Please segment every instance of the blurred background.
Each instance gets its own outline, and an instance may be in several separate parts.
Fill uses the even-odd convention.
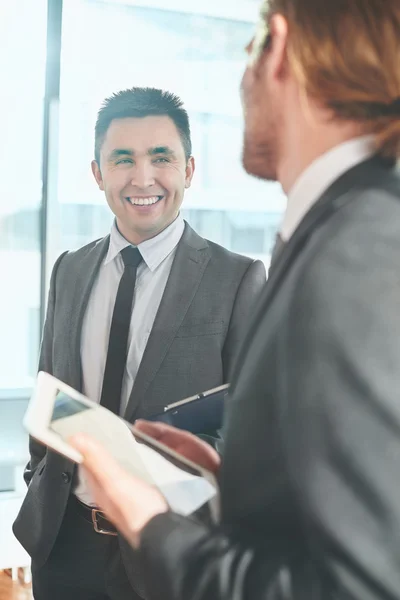
[[[40,335],[45,311],[47,288],[52,265],[62,251],[75,248],[108,233],[113,218],[92,177],[90,163],[93,157],[93,133],[97,110],[104,98],[116,91],[133,86],[152,86],[167,89],[181,96],[189,113],[197,168],[192,188],[187,192],[183,213],[188,222],[202,235],[234,251],[262,259],[268,267],[272,245],[285,201],[279,185],[250,178],[241,167],[242,117],[238,90],[246,59],[244,48],[251,38],[259,9],[259,0],[87,0],[3,0],[0,4],[0,79],[2,83],[0,98],[0,270],[2,282],[0,299],[0,498],[21,497],[21,469],[27,457],[27,439],[21,428],[21,421],[36,373]]]

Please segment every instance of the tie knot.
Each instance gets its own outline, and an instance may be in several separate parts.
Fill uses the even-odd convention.
[[[139,265],[142,260],[142,257],[138,248],[135,248],[131,246],[128,246],[121,251],[121,255],[125,266],[131,266],[135,268]]]

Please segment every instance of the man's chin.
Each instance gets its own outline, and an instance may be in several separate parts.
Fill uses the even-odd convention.
[[[252,176],[263,180],[270,181],[276,181],[277,179],[276,171],[275,169],[268,159],[259,155],[252,155],[244,151],[242,157],[242,161],[243,167],[248,174]]]
[[[267,181],[275,181],[277,180],[275,164],[270,155],[271,153],[264,149],[253,148],[253,145],[247,144],[245,140],[242,156],[242,162],[244,170],[250,175],[259,179],[263,179]]]

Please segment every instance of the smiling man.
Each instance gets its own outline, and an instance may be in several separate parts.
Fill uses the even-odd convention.
[[[167,115],[152,114],[142,117],[129,116],[120,118],[114,118],[114,102],[132,98],[124,92],[103,107],[96,126],[96,159],[92,164],[92,169],[99,188],[105,192],[107,201],[116,218],[118,230],[127,240],[136,245],[159,234],[176,220],[182,203],[185,189],[190,187],[195,167],[194,159],[191,155],[191,147],[189,125],[186,112],[180,107],[180,103],[174,96],[165,94],[159,98],[166,104],[170,103],[171,116]],[[151,98],[159,96],[157,90],[136,90],[136,95]],[[120,108],[124,115],[124,103]]]
[[[93,174],[115,217],[110,235],[59,257],[53,271],[39,368],[52,374],[131,422],[141,417],[159,413],[166,404],[230,381],[233,362],[255,300],[266,280],[265,269],[262,263],[233,253],[197,235],[181,217],[180,210],[185,191],[191,184],[196,164],[192,156],[188,116],[179,98],[162,90],[135,88],[118,93],[106,100],[99,112],[95,132],[95,159],[92,163]],[[31,458],[25,473],[28,493],[14,527],[15,534],[32,557],[34,600],[134,600],[144,596],[140,571],[129,546],[110,523],[91,511],[94,504],[81,470],[75,471],[73,464],[31,440]]]

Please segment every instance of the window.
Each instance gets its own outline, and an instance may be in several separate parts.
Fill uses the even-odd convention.
[[[2,134],[0,140],[0,163],[3,171],[0,180],[0,270],[2,281],[0,305],[0,398],[12,396],[20,390],[31,387],[36,368],[31,367],[37,363],[39,327],[40,275],[40,237],[39,232],[41,196],[43,104],[46,56],[46,26],[47,4],[45,0],[20,0],[16,2],[1,2],[0,7],[0,38],[2,42],[2,51],[0,55],[0,77],[2,84],[0,99],[0,113],[2,117]]]
[[[146,1],[124,1],[70,0],[64,3],[62,40],[58,170],[58,191],[51,203],[51,263],[63,250],[77,247],[108,233],[112,220],[112,215],[93,179],[90,164],[93,157],[94,127],[97,111],[103,99],[116,91],[136,85],[160,87],[174,92],[181,96],[189,113],[197,168],[191,189],[186,194],[183,209],[183,215],[200,234],[233,250],[262,258],[267,264],[284,198],[279,187],[249,177],[241,167],[242,119],[239,92],[240,81],[246,59],[244,49],[252,35],[259,1],[243,0],[237,2],[199,3],[190,0]]]
[[[245,60],[244,47],[252,35],[259,1],[240,0],[236,3],[186,0],[69,0],[64,2],[63,17],[59,119],[51,123],[50,134],[56,142],[49,157],[51,180],[46,238],[48,242],[47,264],[51,266],[61,251],[78,247],[108,232],[113,218],[102,193],[97,190],[90,168],[93,152],[93,132],[97,111],[103,99],[115,91],[134,85],[151,85],[174,91],[182,97],[189,112],[197,168],[191,189],[187,192],[183,207],[183,215],[200,234],[235,251],[260,258],[267,263],[284,203],[284,197],[278,185],[265,183],[247,176],[241,165],[242,119],[238,90]],[[0,158],[4,175],[0,181],[0,268],[5,285],[1,297],[0,394],[9,397],[12,390],[30,389],[36,369],[40,327],[40,230],[42,183],[43,100],[46,59],[46,0],[21,0],[0,4],[0,33],[4,50],[0,56],[2,135],[0,142]]]

